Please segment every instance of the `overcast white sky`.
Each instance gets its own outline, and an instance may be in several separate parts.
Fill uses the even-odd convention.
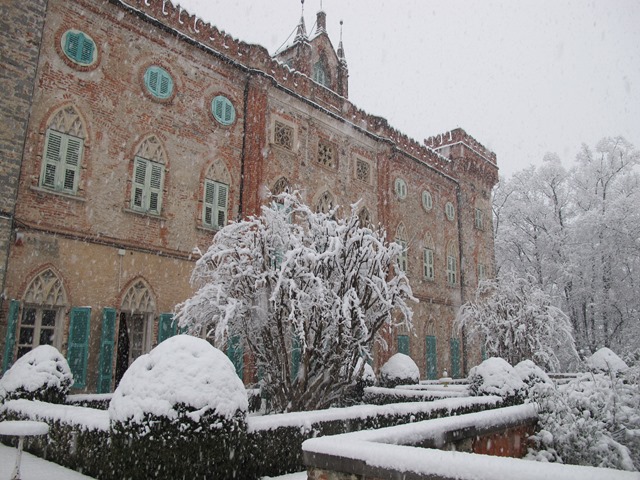
[[[557,152],[567,166],[571,165],[582,142],[593,145],[604,136],[622,135],[640,149],[640,0],[323,0],[329,34],[336,48],[339,40],[339,20],[344,20],[343,42],[349,69],[349,99],[367,112],[387,118],[391,125],[420,141],[429,136],[461,127],[497,154],[501,174],[508,176],[532,164],[539,164],[547,151]],[[237,38],[264,46],[273,54],[294,29],[300,17],[300,0],[179,0],[182,6]],[[304,16],[309,34],[321,0],[305,0]]]

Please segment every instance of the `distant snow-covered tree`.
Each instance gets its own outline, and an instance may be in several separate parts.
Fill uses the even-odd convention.
[[[204,328],[220,347],[230,338],[240,339],[252,354],[265,391],[276,411],[295,411],[328,407],[337,402],[360,379],[365,363],[361,359],[370,359],[374,340],[384,341],[377,335],[382,327],[398,324],[411,325],[412,313],[407,301],[414,300],[406,276],[397,265],[402,246],[386,242],[384,232],[361,225],[354,206],[346,218],[336,218],[336,208],[327,213],[315,212],[301,202],[299,195],[285,193],[275,197],[271,205],[263,207],[261,215],[226,226],[217,233],[210,248],[198,261],[192,275],[192,282],[198,289],[195,295],[177,308],[180,325],[195,333]]]
[[[571,325],[566,315],[558,308],[553,305],[550,297],[531,280],[517,277],[512,274],[506,274],[497,280],[488,280],[481,282],[476,291],[475,298],[461,307],[456,318],[456,326],[472,340],[484,344],[488,357],[501,357],[512,365],[528,359],[547,369],[556,370],[560,365],[558,354],[559,349],[572,352],[576,355]]]

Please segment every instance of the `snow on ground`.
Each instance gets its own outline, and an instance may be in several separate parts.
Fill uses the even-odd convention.
[[[307,480],[308,476],[307,475],[307,471],[302,471],[304,472],[298,472],[284,475],[276,477],[262,477],[262,480]]]
[[[23,451],[21,462],[21,469],[20,471],[22,480],[93,480],[89,477],[47,461]],[[0,444],[0,479],[9,479],[14,469],[17,449],[15,448]]]
[[[33,420],[38,420],[47,422],[54,421],[59,421],[64,424],[68,424],[89,430],[98,430],[107,431],[109,428],[109,417],[106,411],[83,407],[67,405],[61,405],[29,400],[21,399],[19,400],[13,400],[5,403],[0,410],[6,410],[24,415]]]

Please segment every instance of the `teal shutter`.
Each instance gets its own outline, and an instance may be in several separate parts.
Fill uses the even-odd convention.
[[[116,310],[112,308],[104,308],[102,314],[102,324],[101,341],[97,390],[97,393],[109,393],[111,389],[115,330]]]
[[[435,336],[426,336],[426,350],[427,372],[427,378],[432,380],[438,378],[437,367],[437,341]]]
[[[300,341],[295,333],[292,337],[291,363],[291,377],[294,382],[298,374],[300,365],[301,357],[301,352]]]
[[[172,313],[164,313],[160,315],[159,319],[158,336],[158,344],[170,337],[176,335],[176,324],[174,321],[174,317]]]
[[[240,336],[238,335],[233,335],[228,339],[227,346],[227,356],[232,362],[235,368],[237,374],[240,379],[243,379],[243,349]]]
[[[88,307],[76,307],[71,310],[67,358],[74,380],[73,388],[84,388],[86,385],[86,380],[88,353],[90,330],[90,323],[91,309]]]
[[[217,206],[217,227],[220,228],[224,227],[226,224],[227,211],[228,189],[226,185],[222,184],[218,184],[217,187],[218,192],[217,199],[218,197]]]
[[[13,362],[13,354],[15,343],[17,323],[20,302],[16,300],[11,300],[10,302],[8,316],[8,323],[5,341],[5,348],[3,362],[2,373],[6,372],[11,366]]]
[[[481,347],[481,357],[482,361],[485,361],[487,358],[486,346],[483,342],[483,344]]]
[[[453,378],[460,378],[460,343],[458,339],[452,338],[450,340],[451,371],[449,375]]]
[[[146,87],[151,94],[158,98],[165,99],[171,96],[173,88],[173,81],[171,76],[167,71],[160,67],[156,66],[150,66],[145,73],[144,80]]]
[[[220,123],[224,125],[231,125],[235,120],[235,109],[232,103],[229,99],[224,96],[219,95],[215,97],[212,101],[211,108],[214,118]]]
[[[398,353],[403,353],[401,354],[409,355],[410,353],[409,343],[409,339],[408,335],[398,335],[397,341],[398,343]]]

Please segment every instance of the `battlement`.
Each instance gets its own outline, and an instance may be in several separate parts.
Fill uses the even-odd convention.
[[[488,149],[461,128],[456,128],[456,129],[424,139],[424,144],[429,147],[438,150],[458,144],[462,144],[486,160],[496,165],[496,154]]]

